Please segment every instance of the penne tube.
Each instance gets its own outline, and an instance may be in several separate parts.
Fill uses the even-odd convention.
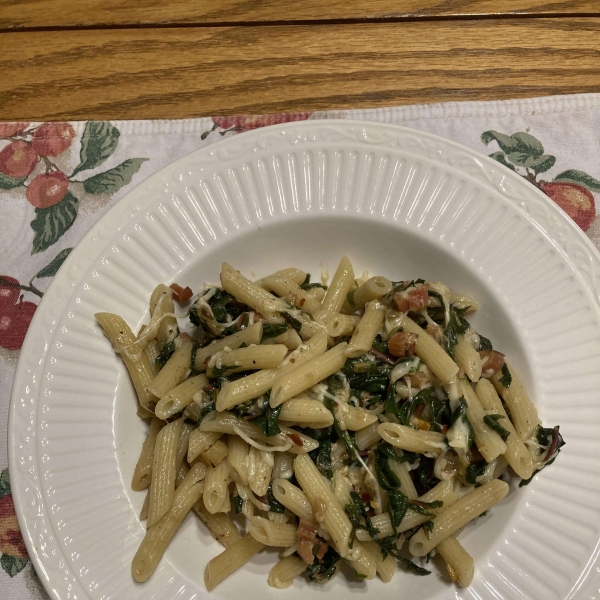
[[[342,506],[345,507],[352,502],[350,493],[351,485],[348,479],[339,470],[334,473],[332,481],[332,487],[335,497]]]
[[[291,303],[299,309],[313,315],[321,310],[321,303],[314,298],[308,291],[302,290],[299,285],[289,278],[271,277],[267,277],[262,280],[263,288],[269,291],[275,292],[279,297],[284,297],[290,299]]]
[[[218,512],[228,512],[223,509],[226,502],[229,498],[228,482],[229,478],[228,466],[226,460],[222,460],[216,467],[208,467],[204,484],[203,499],[204,505],[209,513],[214,514]]]
[[[369,352],[384,320],[385,310],[383,306],[377,301],[373,301],[366,304],[365,311],[353,334],[346,350],[346,357],[354,358]]]
[[[326,290],[322,287],[316,287],[308,290],[309,294],[311,294],[318,302],[322,303],[325,296]]]
[[[147,520],[148,516],[149,500],[150,497],[149,490],[147,490],[145,497],[139,516],[140,521],[142,521]]]
[[[258,322],[244,329],[222,339],[213,342],[207,346],[197,349],[195,354],[194,367],[195,371],[202,371],[206,369],[206,365],[210,357],[215,354],[222,351],[227,347],[233,350],[238,348],[243,344],[248,346],[261,343],[263,325],[262,322]]]
[[[186,422],[182,419],[183,422],[181,426],[181,430],[177,449],[176,460],[176,464],[175,469],[178,474],[182,466],[185,458],[186,458],[189,446],[189,438],[194,428],[194,425]]]
[[[364,541],[362,543],[364,547],[370,554],[373,558],[375,562],[377,572],[384,583],[389,583],[391,580],[396,570],[396,559],[392,555],[388,554],[384,560],[383,555],[380,545],[372,541]]]
[[[285,589],[291,586],[294,578],[295,577],[301,574],[306,570],[307,564],[299,557],[295,555],[291,555],[280,559],[270,572],[268,579],[269,586],[281,589]]]
[[[156,360],[160,353],[157,340],[151,340],[147,342],[144,348],[144,352],[147,358],[154,377],[158,373],[158,369],[156,366]]]
[[[431,431],[418,430],[407,426],[393,423],[380,423],[377,429],[380,436],[387,442],[394,446],[410,452],[429,455],[433,457],[439,456],[442,450],[446,448],[445,441],[445,434]]]
[[[346,359],[345,352],[347,343],[340,343],[330,350],[297,368],[278,377],[272,386],[270,400],[271,407],[275,408],[287,400],[305,391],[341,369]]]
[[[141,353],[139,360],[135,360],[125,351],[121,351],[120,355],[128,371],[140,403],[143,408],[152,412],[159,399],[149,391],[149,386],[154,378],[154,370],[145,354]],[[96,313],[95,317],[115,349],[127,347],[135,343],[136,339],[132,331],[122,318],[110,313]]]
[[[356,407],[346,402],[341,402],[336,405],[336,415],[338,415],[338,420],[344,425],[347,430],[358,431],[363,429],[378,422],[377,415],[369,412],[362,408]]]
[[[209,448],[222,437],[222,433],[218,432],[206,432],[196,428],[191,431],[188,442],[188,450],[187,459],[190,464],[199,456]]]
[[[394,460],[389,460],[389,467],[399,479],[402,492],[410,499],[416,499],[419,497],[412,479],[406,462],[401,463]]]
[[[227,375],[248,370],[267,369],[273,369],[278,367],[288,352],[288,347],[282,344],[277,345],[257,346],[252,346],[230,350],[224,350],[213,355],[210,360],[207,367],[206,375],[211,378],[219,376],[223,373]]]
[[[267,546],[284,547],[293,546],[296,542],[296,534],[297,526],[292,524],[274,522],[259,516],[253,516],[248,525],[248,532],[258,541]]]
[[[350,537],[352,530],[352,525],[344,510],[337,500],[328,483],[324,479],[311,459],[309,455],[298,455],[294,462],[294,468],[297,480],[311,503],[318,523],[329,533],[338,552],[342,558],[348,556]]]
[[[274,436],[266,437],[259,426],[248,421],[237,417],[229,412],[225,411],[221,413],[215,412],[207,416],[199,426],[199,430],[205,432],[212,432],[243,436],[246,441],[251,440],[253,446],[266,451],[288,451],[295,454],[307,453],[318,447],[318,442],[303,433],[280,425],[280,433]],[[263,446],[268,443],[273,446]]]
[[[159,284],[152,293],[150,299],[150,313],[153,318],[158,318],[165,314],[174,313],[173,291],[164,284]],[[161,319],[156,336],[158,348],[161,348],[168,342],[172,341],[179,334],[178,326],[175,317],[168,316]]]
[[[516,474],[523,479],[529,479],[533,472],[533,463],[531,455],[526,445],[519,439],[518,435],[503,406],[492,384],[486,379],[481,379],[478,383],[475,391],[480,401],[482,406],[488,413],[500,415],[504,417],[498,421],[501,426],[508,431],[509,435],[505,442],[506,446],[506,450],[504,456],[508,463]]]
[[[540,422],[536,408],[532,403],[527,394],[520,380],[511,366],[505,363],[511,375],[512,380],[509,388],[505,388],[500,381],[502,377],[502,373],[496,373],[491,379],[494,386],[506,404],[510,412],[510,416],[515,429],[520,439],[523,441],[527,440]]]
[[[451,535],[437,545],[436,550],[442,557],[446,563],[447,569],[450,577],[453,582],[457,582],[460,587],[467,587],[471,584],[474,574],[474,563],[473,559],[454,536]]]
[[[175,490],[175,479],[177,474],[176,465],[178,445],[183,423],[181,418],[164,426],[157,435],[153,459],[152,476],[150,487],[150,494],[148,518],[148,528],[152,527],[168,511],[172,504]]]
[[[240,539],[239,532],[236,526],[226,513],[220,513],[212,514],[208,512],[201,497],[193,507],[194,512],[198,517],[208,528],[214,538],[226,548],[228,548]]]
[[[163,424],[159,418],[153,418],[151,423],[133,474],[131,488],[135,491],[140,491],[148,487],[151,481],[154,451],[157,436]]]
[[[191,355],[193,346],[193,342],[184,341],[167,362],[152,381],[148,387],[149,391],[156,396],[161,398],[169,393],[183,381],[191,369]]]
[[[248,485],[249,453],[249,444],[237,435],[228,435],[228,449],[227,460],[229,467],[230,476],[235,483],[246,486]]]
[[[419,358],[421,358],[439,379],[444,383],[449,383],[456,378],[459,368],[456,364],[437,343],[430,335],[406,315],[402,315],[400,322],[404,331],[418,335],[415,347],[415,352]]]
[[[246,304],[256,310],[269,322],[281,322],[283,321],[279,313],[288,309],[288,306],[285,301],[274,296],[246,278],[239,272],[226,263],[222,263],[221,280],[223,288],[240,302]]]
[[[363,429],[358,430],[355,436],[355,441],[360,451],[366,450],[368,448],[374,445],[381,440],[381,437],[377,430],[379,424],[378,420]]]
[[[325,313],[322,320],[328,335],[335,338],[345,336],[351,335],[362,318],[352,315],[346,315],[339,313]]]
[[[266,495],[269,485],[271,479],[271,475],[274,463],[273,453],[257,449],[251,445],[249,450],[248,461],[248,486],[257,496],[262,497]]]
[[[279,502],[298,517],[312,523],[317,523],[312,506],[306,495],[301,489],[284,479],[275,479],[272,484],[272,491],[275,498]]]
[[[218,411],[223,411],[245,402],[259,397],[268,391],[279,377],[292,372],[325,352],[327,348],[327,335],[323,332],[319,332],[305,343],[300,346],[287,357],[283,361],[277,369],[265,369],[224,385],[217,398],[216,407]]]
[[[132,562],[132,573],[135,580],[140,583],[146,581],[156,568],[173,536],[185,517],[200,497],[202,480],[206,472],[204,465],[194,465],[175,493],[172,505],[166,514],[153,526],[149,527],[143,540]]]
[[[206,464],[214,467],[220,463],[227,458],[228,454],[228,447],[222,440],[218,440],[206,450],[200,454],[200,459]]]
[[[506,444],[499,435],[484,422],[484,418],[486,414],[477,396],[469,383],[465,380],[460,380],[458,384],[459,393],[462,395],[467,403],[467,416],[473,428],[475,438],[475,442],[479,451],[484,458],[489,463],[506,452]]]
[[[287,422],[301,425],[306,427],[319,428],[330,427],[334,422],[334,418],[332,414],[321,402],[307,398],[296,397],[290,399],[283,404],[279,417],[280,422]]]
[[[293,267],[290,267],[279,270],[274,273],[256,281],[255,284],[260,287],[265,287],[264,280],[272,278],[279,278],[290,279],[298,285],[303,284],[306,279],[307,275],[305,272]]]
[[[374,579],[376,575],[376,561],[367,548],[359,540],[354,540],[353,547],[347,558],[350,562],[350,565],[356,573],[359,578],[369,580]]]
[[[354,279],[354,275],[351,263],[347,256],[344,255],[329,286],[322,303],[322,311],[326,312],[340,312],[352,285]]]
[[[293,469],[293,465],[294,455],[288,452],[278,452],[274,454],[274,463],[271,478],[272,481],[279,478],[290,479],[294,476]]]
[[[392,282],[384,277],[376,276],[371,278],[351,292],[349,292],[341,310],[343,313],[350,314],[362,309],[369,302],[379,299],[390,292],[393,286]]]
[[[471,381],[476,382],[481,378],[482,366],[481,359],[478,353],[469,342],[463,339],[455,346],[454,350],[457,366],[462,369]]]
[[[505,497],[509,490],[508,484],[500,480],[495,479],[473,490],[458,500],[449,507],[441,512],[432,519],[433,529],[426,533],[422,528],[411,537],[408,549],[413,556],[424,556],[433,550],[437,545]]]
[[[214,558],[210,560],[205,569],[204,579],[207,590],[210,591],[215,588],[218,584],[262,550],[265,546],[248,533],[230,546],[223,552]]]
[[[178,385],[167,394],[160,399],[155,408],[155,413],[158,418],[165,420],[178,413],[183,411],[187,406],[193,402],[195,395],[203,390],[209,384],[208,379],[204,374],[199,376],[191,377]]]

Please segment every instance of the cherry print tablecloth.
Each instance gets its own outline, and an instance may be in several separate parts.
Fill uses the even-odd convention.
[[[104,213],[137,184],[166,165],[196,149],[255,128],[288,121],[331,118],[371,120],[405,125],[447,137],[493,157],[544,191],[587,233],[596,246],[600,248],[600,220],[595,201],[600,199],[600,94],[495,102],[476,102],[257,116],[223,117],[170,121],[79,122],[61,123],[0,123],[0,583],[0,598],[19,600],[47,598],[27,556],[14,511],[7,465],[7,419],[11,386],[21,346],[30,321],[55,273],[81,238]]]

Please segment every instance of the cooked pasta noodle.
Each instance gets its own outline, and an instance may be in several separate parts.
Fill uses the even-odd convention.
[[[336,576],[343,559],[360,579],[370,580],[377,574],[385,584],[407,573],[428,574],[420,560],[435,549],[443,558],[452,581],[464,588],[472,582],[476,564],[455,536],[463,526],[502,500],[509,491],[507,466],[526,483],[557,456],[564,442],[558,428],[542,428],[535,408],[514,371],[486,337],[475,331],[463,316],[479,307],[471,295],[454,292],[444,283],[418,280],[396,282],[380,275],[356,278],[349,257],[343,257],[331,282],[312,283],[306,272],[291,266],[254,282],[224,262],[219,286],[205,286],[188,310],[194,334],[180,333],[171,290],[161,283],[150,299],[151,320],[135,337],[121,317],[101,312],[95,316],[129,371],[139,400],[138,415],[151,420],[132,479],[132,490],[147,492],[139,519],[148,521],[146,534],[132,562],[133,577],[142,583],[152,574],[186,514],[192,510],[226,549],[206,564],[205,584],[209,591],[267,546],[280,549],[281,556],[269,574],[268,584],[281,590],[293,585],[297,576],[322,584]],[[248,533],[241,537],[232,515],[245,519]],[[403,546],[417,559],[407,564]]]

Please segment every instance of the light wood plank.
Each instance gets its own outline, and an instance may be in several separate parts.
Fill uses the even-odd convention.
[[[249,0],[174,0],[167,2],[163,0],[137,0],[131,3],[120,0],[39,0],[35,1],[11,0],[0,0],[0,29],[57,27],[102,26],[175,23],[186,24],[304,21],[435,17],[515,14],[513,15],[588,15],[600,16],[600,9],[597,0],[481,0]]]
[[[2,119],[110,119],[177,118],[224,114],[256,114],[274,112],[375,106],[472,99],[498,99],[552,94],[600,91],[600,19],[509,19],[484,21],[415,22],[392,24],[109,30],[4,34],[0,36],[0,103]]]

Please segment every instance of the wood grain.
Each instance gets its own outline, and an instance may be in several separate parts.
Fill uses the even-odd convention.
[[[394,105],[452,100],[499,99],[553,94],[600,91],[600,18],[581,19],[531,19],[343,25],[103,30],[1,34],[0,41],[0,102],[2,119],[110,119],[177,118],[224,114],[258,113]]]
[[[120,0],[39,0],[35,1],[11,0],[0,0],[0,29],[31,28],[168,24],[223,24],[337,20],[419,18],[485,15],[577,15],[600,16],[600,7],[598,0],[473,0],[218,0],[170,0],[137,0],[131,3]]]

